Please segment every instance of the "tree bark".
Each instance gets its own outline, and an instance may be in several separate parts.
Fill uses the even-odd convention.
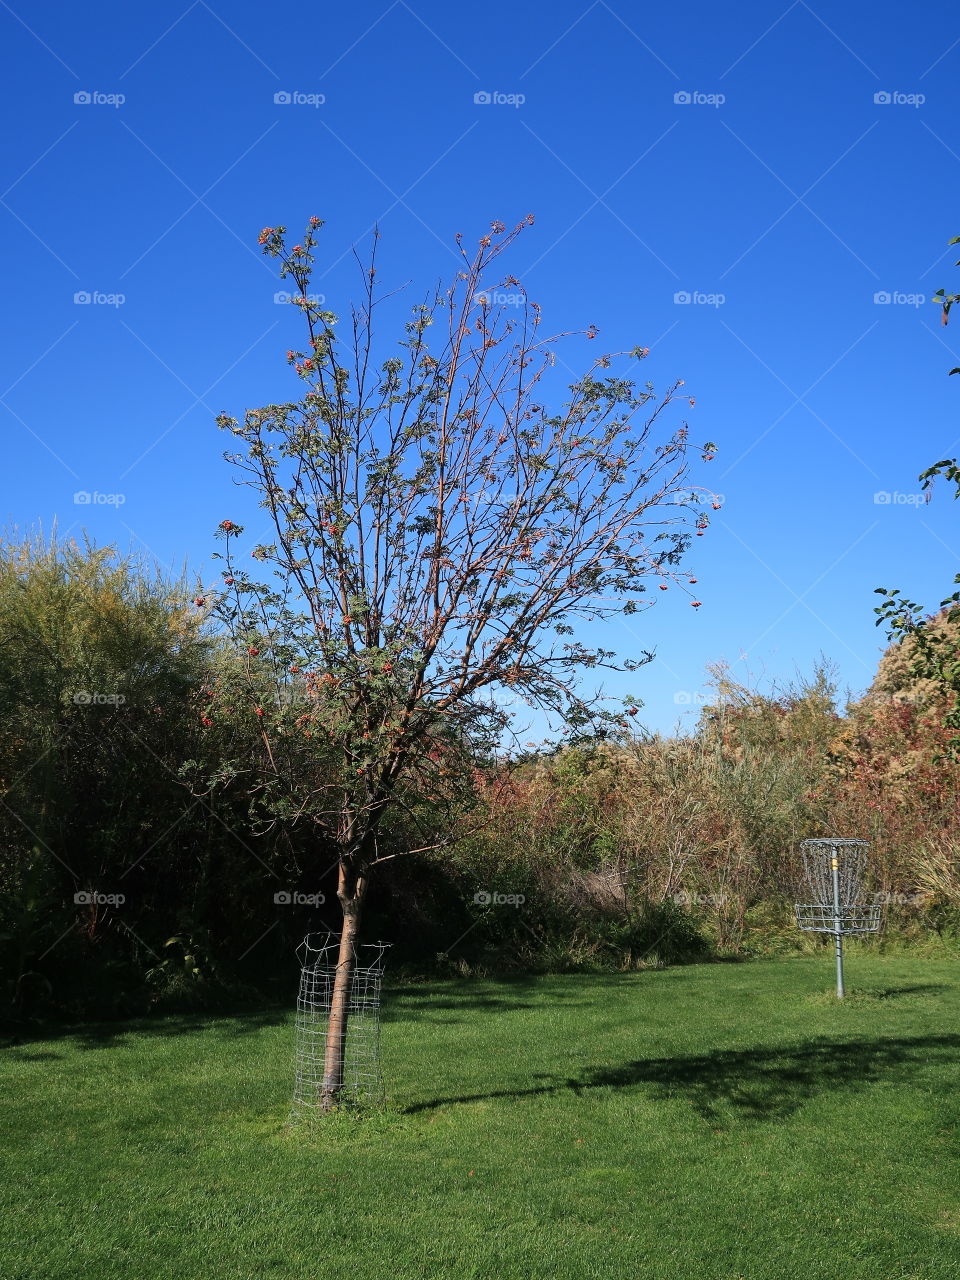
[[[321,1110],[328,1111],[338,1106],[344,1083],[344,1055],[349,1016],[349,1004],[356,959],[355,944],[359,929],[362,905],[366,884],[366,877],[362,875],[351,876],[347,868],[341,863],[339,879],[338,895],[343,911],[343,921],[325,1045],[324,1074],[320,1098]]]

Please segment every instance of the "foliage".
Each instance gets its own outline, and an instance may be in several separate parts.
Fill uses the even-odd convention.
[[[807,686],[777,698],[763,697],[733,683],[724,667],[715,670],[716,701],[705,709],[697,732],[689,738],[668,739],[640,734],[588,750],[569,748],[548,759],[508,767],[489,783],[486,804],[488,825],[464,841],[459,855],[472,865],[475,880],[499,872],[499,884],[514,892],[518,883],[532,883],[537,924],[548,910],[564,912],[583,929],[587,920],[612,940],[621,965],[704,955],[704,933],[724,952],[737,952],[743,937],[746,912],[759,900],[783,895],[790,889],[794,842],[815,828],[815,794],[838,723],[827,675],[822,669]]]
[[[943,326],[949,323],[949,315],[953,305],[960,301],[960,294],[947,294],[945,289],[941,288],[933,296],[933,301],[941,305],[941,318]],[[960,237],[952,237],[947,244],[952,246],[960,243]],[[950,465],[956,465],[949,463],[939,463],[931,472]],[[960,373],[960,367],[956,367],[950,370],[950,374]],[[951,479],[956,479],[956,476],[950,476]],[[960,260],[955,265],[960,266]]]
[[[254,558],[275,565],[281,589],[269,590],[239,570],[231,550],[243,527],[223,520],[225,590],[216,597],[216,613],[249,650],[302,675],[294,698],[261,707],[263,735],[290,734],[292,708],[311,706],[334,750],[336,785],[298,795],[297,813],[310,815],[347,852],[374,838],[383,812],[392,804],[412,808],[426,792],[462,805],[463,769],[450,766],[469,747],[491,749],[507,719],[484,695],[500,686],[579,725],[592,714],[616,723],[614,713],[594,712],[575,689],[574,676],[585,667],[611,664],[614,654],[567,640],[570,620],[633,611],[650,575],[669,573],[690,541],[682,517],[692,510],[686,472],[687,426],[657,444],[652,427],[677,390],[657,401],[651,388],[607,373],[615,357],[599,356],[559,413],[546,409],[539,385],[554,359],[555,338],[539,338],[539,309],[528,303],[518,320],[490,302],[489,271],[524,228],[495,225],[472,256],[460,245],[463,269],[451,287],[414,308],[398,352],[377,364],[374,320],[384,298],[377,292],[375,251],[347,339],[339,337],[336,316],[309,301],[317,219],[311,219],[300,244],[288,250],[283,228],[265,228],[260,243],[295,283],[310,351],[288,351],[288,360],[308,388],[301,400],[248,411],[241,423],[224,415],[218,420],[246,449],[227,456],[247,477],[275,527],[276,541],[255,547]]]
[[[956,760],[960,751],[960,654],[957,647],[957,625],[960,621],[960,590],[944,601],[937,613],[926,615],[920,605],[903,597],[898,589],[876,588],[877,593],[887,597],[883,604],[874,610],[878,614],[877,625],[887,624],[890,637],[896,642],[902,642],[901,661],[906,663],[913,696],[940,705],[943,725],[952,732],[935,758],[936,763],[948,759]],[[960,585],[960,573],[955,580]]]
[[[195,799],[178,775],[184,759],[202,757],[206,745],[196,703],[219,657],[185,581],[167,581],[150,565],[106,547],[64,541],[54,536],[10,537],[0,545],[0,961],[7,1014],[112,1015],[133,1013],[173,997],[165,939],[181,930],[205,940],[198,961],[208,997],[218,991],[215,952],[235,974],[237,957],[268,927],[263,865],[276,859],[266,848],[258,864],[243,832],[243,810]]]
[[[960,661],[956,641],[955,628],[960,619],[960,589],[942,600],[936,613],[927,615],[921,605],[902,596],[899,589],[876,588],[876,593],[887,598],[875,610],[878,625],[886,624],[891,638],[908,642],[911,658],[910,673],[915,679],[934,686],[945,705],[942,724],[953,731],[937,761],[960,759]],[[942,476],[955,487],[954,498],[960,497],[960,468],[956,458],[941,459],[919,475],[924,490],[929,492],[936,477]],[[933,298],[942,305],[942,323],[947,325],[951,308],[960,298],[957,294],[946,294],[943,288]],[[954,585],[960,587],[960,572],[954,577]],[[960,237],[954,237],[949,244],[960,244]],[[960,367],[954,367],[949,373],[960,373]]]
[[[0,803],[3,946],[15,1006],[63,984],[80,953],[101,954],[100,988],[113,987],[118,1007],[131,1006],[142,983],[131,957],[138,944],[125,930],[124,915],[113,898],[135,899],[141,874],[134,865],[151,850],[162,856],[176,782],[156,762],[176,756],[185,743],[185,697],[202,668],[204,645],[179,591],[111,549],[60,542],[55,534],[48,541],[37,535],[0,543]],[[56,947],[56,974],[42,959]]]
[[[36,539],[10,540],[0,549],[0,826],[0,958],[9,1008],[19,1015],[124,1015],[154,1006],[214,1008],[261,990],[289,991],[295,979],[292,948],[307,929],[335,928],[338,846],[286,804],[339,784],[343,755],[328,726],[338,707],[324,696],[325,680],[264,640],[240,646],[208,632],[209,603],[112,550]],[[433,766],[467,778],[464,805],[451,785],[446,806],[430,800],[433,779],[424,774],[416,808],[387,810],[378,833],[382,863],[368,902],[369,927],[395,942],[391,967],[450,974],[655,968],[714,955],[745,956],[815,947],[794,928],[790,905],[799,892],[797,841],[824,832],[871,839],[871,893],[883,903],[886,937],[955,946],[960,920],[960,773],[948,760],[941,686],[914,675],[913,639],[908,637],[889,648],[865,697],[841,710],[826,666],[787,690],[762,693],[737,683],[722,664],[713,668],[714,694],[692,735],[672,739],[629,730],[500,761],[465,751],[448,732]],[[327,898],[317,906],[276,906],[279,888]],[[392,857],[416,848],[429,821],[450,846]],[[956,628],[946,614],[934,623],[949,640]]]

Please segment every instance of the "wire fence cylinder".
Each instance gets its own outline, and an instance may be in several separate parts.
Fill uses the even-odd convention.
[[[291,1120],[313,1116],[321,1111],[327,1039],[340,944],[339,934],[307,934],[297,951],[301,969],[295,1028],[295,1083]],[[356,1108],[382,1104],[384,1095],[380,1056],[380,1003],[386,951],[390,944],[380,942],[354,948],[345,1033],[342,1087],[337,1096],[337,1105]]]

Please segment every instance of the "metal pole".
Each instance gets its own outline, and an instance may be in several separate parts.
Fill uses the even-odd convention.
[[[831,860],[833,887],[834,911],[834,928],[837,975],[837,996],[840,1000],[844,997],[842,934],[842,928],[839,875],[839,860],[835,851]]]

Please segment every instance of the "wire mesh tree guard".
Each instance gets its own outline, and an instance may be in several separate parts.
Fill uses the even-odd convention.
[[[843,936],[876,933],[880,926],[880,905],[863,902],[863,890],[869,842],[861,839],[817,838],[802,841],[800,846],[805,876],[813,902],[795,904],[797,924],[801,930],[834,934],[838,998],[844,998],[843,955]]]
[[[321,1112],[326,1046],[340,943],[339,934],[307,934],[297,950],[301,971],[295,1028],[296,1044],[295,1085],[291,1121],[309,1119]],[[338,1106],[353,1108],[376,1106],[383,1102],[383,1085],[380,1058],[380,1001],[386,949],[392,944],[380,942],[355,948],[345,1031],[343,1082],[338,1095]]]

